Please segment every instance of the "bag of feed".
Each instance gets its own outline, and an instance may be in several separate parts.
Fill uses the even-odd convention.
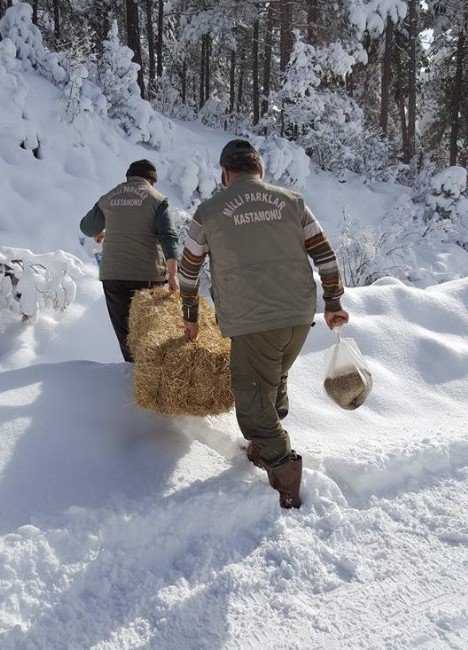
[[[134,394],[136,405],[170,416],[183,415],[201,416],[216,415],[230,410],[234,404],[230,376],[230,340],[222,338],[215,320],[215,312],[205,298],[200,298],[200,334],[194,343],[185,340],[179,295],[170,294],[165,288],[158,287],[134,293],[130,311],[128,344],[134,358]]]
[[[331,356],[324,384],[325,389],[330,398],[341,407],[348,410],[355,410],[364,403],[372,388],[372,376],[354,339],[348,338],[342,339],[337,328],[337,342],[329,351]]]

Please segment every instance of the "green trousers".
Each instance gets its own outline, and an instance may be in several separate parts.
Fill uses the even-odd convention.
[[[291,446],[289,436],[283,428],[277,410],[288,409],[287,379],[289,370],[299,354],[310,330],[310,325],[301,325],[234,337],[231,340],[231,375],[238,423],[243,435],[246,439],[255,443],[264,462],[269,467],[278,466],[288,460],[291,452]]]

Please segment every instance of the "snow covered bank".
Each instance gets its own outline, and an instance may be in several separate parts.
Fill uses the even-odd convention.
[[[36,253],[63,250],[88,260],[93,248],[88,244],[85,250],[80,243],[79,221],[101,195],[123,179],[131,160],[149,157],[156,163],[160,180],[159,187],[168,197],[173,207],[178,209],[181,224],[199,200],[210,195],[219,179],[218,161],[221,148],[233,136],[195,123],[169,121],[157,150],[150,145],[135,144],[123,135],[116,121],[93,113],[85,113],[70,124],[65,117],[63,92],[37,73],[14,70],[9,72],[4,68],[4,87],[0,94],[1,135],[0,156],[0,183],[2,190],[2,205],[0,209],[1,246],[28,248]],[[356,224],[355,230],[371,229],[375,236],[388,233],[387,239],[402,237],[401,224],[411,225],[411,215],[406,212],[410,198],[408,188],[390,183],[371,183],[351,174],[344,183],[327,172],[312,173],[301,158],[301,184],[308,203],[316,213],[337,246],[345,216]],[[453,243],[440,243],[435,247],[428,241],[419,243],[416,252],[401,251],[400,267],[411,269],[414,283],[424,286],[466,276],[468,252]],[[270,179],[287,181],[300,153],[285,149],[284,140],[259,141],[267,166],[267,174]],[[387,255],[386,249],[369,252],[378,258]],[[6,64],[13,65],[16,60],[2,51]],[[394,223],[400,224],[395,233]]]
[[[131,369],[124,365],[64,360],[84,354],[86,343],[77,334],[81,317],[86,332],[91,330],[90,314],[71,314],[56,330],[56,343],[63,356],[62,363],[42,363],[29,349],[31,367],[14,367],[12,355],[0,379],[2,418],[0,429],[1,588],[4,605],[1,621],[4,648],[153,648],[164,649],[276,647],[298,648],[413,647],[429,648],[462,647],[468,636],[466,627],[467,497],[468,438],[466,404],[468,353],[467,279],[423,290],[411,289],[390,278],[370,288],[350,290],[347,301],[353,317],[346,334],[355,336],[370,362],[376,386],[366,406],[356,412],[343,412],[329,402],[322,388],[323,350],[333,342],[320,317],[291,376],[292,412],[286,423],[296,447],[305,454],[304,507],[297,513],[282,513],[263,473],[250,465],[239,449],[241,441],[233,414],[211,419],[164,419],[136,410],[131,403]],[[100,327],[106,327],[104,312],[92,312]],[[53,348],[46,345],[41,352],[44,360]]]
[[[351,508],[335,483],[322,472],[306,468],[303,509],[292,515],[281,512],[261,472],[250,467],[243,455],[223,443],[222,423],[171,422],[136,412],[126,402],[130,385],[127,367],[86,363],[66,363],[2,373],[3,411],[7,408],[10,424],[2,430],[4,468],[1,483],[2,535],[0,550],[2,559],[3,647],[8,648],[188,648],[317,647],[390,647],[412,648],[432,640],[441,649],[465,627],[463,566],[466,561],[466,472],[459,471],[434,486],[425,481],[397,498],[375,498],[363,509]]]

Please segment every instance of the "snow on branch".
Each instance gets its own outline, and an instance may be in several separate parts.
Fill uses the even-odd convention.
[[[426,196],[426,202],[429,209],[428,223],[435,221],[443,223],[448,241],[454,242],[468,251],[468,174],[467,169],[459,166],[452,166],[434,175],[431,179],[430,193]]]
[[[310,174],[310,160],[303,148],[285,138],[273,134],[267,137],[259,136],[251,136],[250,139],[262,156],[265,172],[266,179],[287,184],[299,190],[303,189]]]
[[[408,9],[407,2],[403,0],[372,0],[368,1],[360,0],[355,0],[350,10],[350,18],[352,23],[363,33],[367,30],[373,37],[379,36],[384,32],[387,20],[391,20],[395,25],[405,19]]]
[[[2,40],[8,39],[14,44],[17,59],[21,61],[24,70],[29,71],[35,68],[48,79],[60,84],[66,80],[67,74],[62,64],[63,55],[57,53],[49,52],[44,46],[41,33],[32,21],[33,8],[28,3],[18,2],[6,10],[5,14],[0,21],[0,35]]]
[[[352,219],[344,211],[342,228],[338,241],[337,253],[343,274],[345,285],[350,287],[365,286],[369,285],[381,277],[392,276],[404,281],[411,281],[412,275],[417,271],[417,260],[415,254],[415,248],[422,240],[424,229],[424,225],[418,217],[417,210],[411,200],[404,200],[384,215],[377,226],[369,226],[363,227]]]
[[[75,300],[76,292],[76,286],[75,279],[83,274],[81,262],[76,257],[61,250],[37,255],[28,249],[0,247],[0,308],[6,308],[22,316],[23,321],[35,322],[41,309],[52,309],[61,314]]]

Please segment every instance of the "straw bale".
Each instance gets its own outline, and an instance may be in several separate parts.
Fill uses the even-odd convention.
[[[230,340],[222,338],[215,320],[214,310],[204,298],[200,298],[200,334],[195,342],[187,342],[184,335],[179,297],[171,295],[165,288],[158,287],[137,292],[133,298],[130,312],[128,344],[134,358],[134,397],[138,406],[171,416],[180,415],[206,416],[219,414],[231,410],[234,401],[231,388],[230,371]]]

